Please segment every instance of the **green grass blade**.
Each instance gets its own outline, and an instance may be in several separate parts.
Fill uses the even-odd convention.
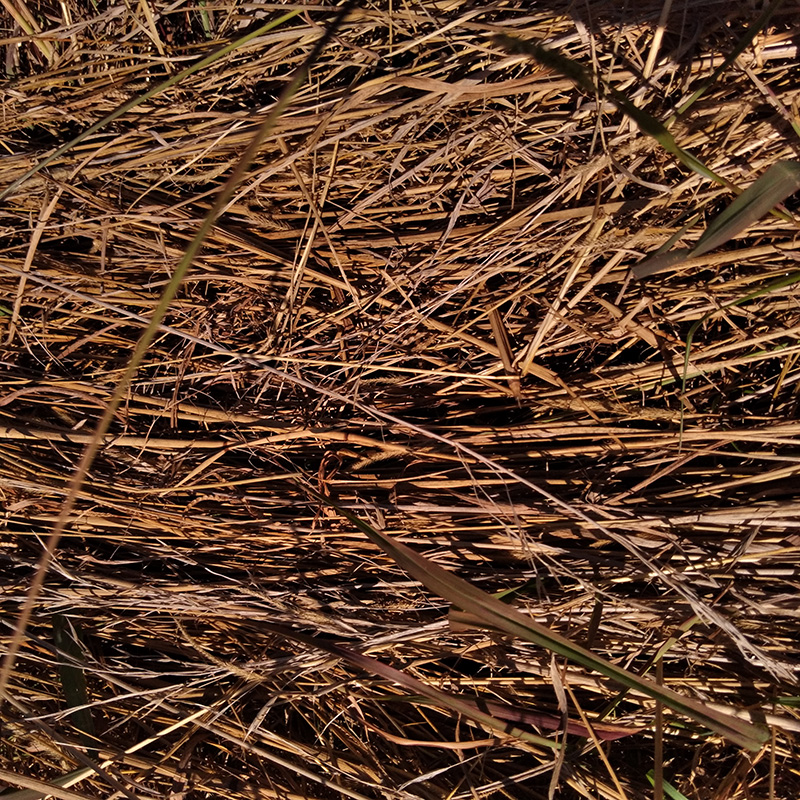
[[[192,75],[202,70],[263,34],[281,25],[300,13],[300,7],[265,24],[205,57],[198,62],[164,81],[146,92],[127,101],[103,118],[57,149],[0,192],[0,200],[10,195],[30,178],[90,136],[133,109]]]
[[[648,679],[643,678],[596,655],[540,624],[422,556],[393,538],[381,533],[355,515],[306,487],[307,491],[321,502],[330,504],[392,558],[413,577],[433,592],[446,599],[461,609],[465,609],[491,629],[498,629],[518,638],[534,643],[585,667],[605,675],[621,685],[641,692],[675,711],[692,719],[740,746],[753,751],[758,751],[769,736],[765,729],[730,715],[708,708],[698,701],[681,695]]]
[[[59,671],[66,707],[75,709],[70,715],[71,720],[80,733],[81,742],[90,756],[94,757],[97,743],[91,710],[87,707],[89,703],[88,690],[84,671],[79,665],[84,658],[79,644],[75,637],[80,638],[80,631],[75,624],[71,625],[62,614],[53,614],[53,636],[54,642],[59,651]]]
[[[621,110],[634,120],[642,132],[652,137],[668,152],[676,157],[682,164],[696,173],[734,191],[739,195],[727,210],[720,215],[708,229],[693,250],[683,250],[670,253],[660,250],[658,254],[642,262],[634,268],[634,276],[642,278],[673,267],[691,257],[698,256],[724,243],[768,212],[790,222],[792,217],[775,210],[775,206],[800,188],[800,165],[795,162],[779,162],[768,169],[766,173],[745,191],[741,191],[732,183],[715,173],[692,154],[680,147],[665,125],[647,112],[639,108],[620,92],[600,81],[581,65],[559,53],[532,42],[503,34],[498,34],[494,41],[509,52],[527,54],[546,66],[573,80],[579,88],[601,97],[606,96]]]
[[[679,146],[672,135],[663,124],[650,114],[636,106],[618,91],[600,82],[581,65],[559,53],[527,40],[521,40],[502,33],[493,38],[497,44],[512,53],[529,55],[542,64],[561,73],[575,82],[578,87],[590,94],[609,98],[618,108],[631,117],[642,131],[656,140],[665,150],[673,155],[691,170],[728,188],[735,188],[725,179],[715,173],[699,160]]]
[[[800,189],[800,162],[781,161],[772,165],[749,187],[745,190],[720,214],[714,219],[691,252],[691,257],[697,257],[725,243],[749,227],[760,219],[777,205]]]
[[[673,155],[685,166],[696,173],[719,184],[729,188],[735,188],[730,182],[715,173],[702,162],[690,153],[679,146],[671,133],[661,122],[644,110],[639,108],[618,91],[614,89],[609,89],[608,94],[618,107],[634,120],[639,128],[654,139],[668,152]]]
[[[723,62],[705,82],[682,104],[667,124],[671,124],[678,116],[684,113],[705,93],[734,62],[752,42],[755,37],[764,27],[785,0],[773,0],[773,2],[764,9],[761,14],[747,29],[736,45]]]
[[[800,189],[800,162],[782,161],[774,164],[749,187],[738,195],[730,205],[713,220],[694,247],[671,251],[667,251],[675,236],[652,256],[648,257],[633,268],[634,277],[642,279],[674,267],[691,258],[698,257],[724,244],[759,220],[777,205]]]
[[[662,785],[664,794],[672,800],[689,800],[686,796],[673,787],[669,782],[663,780]],[[655,783],[654,771],[652,770],[647,773],[647,779],[653,787]]]
[[[583,90],[601,97],[607,97],[622,111],[633,119],[642,132],[652,137],[668,152],[674,156],[685,166],[696,173],[740,194],[739,187],[717,174],[689,152],[680,147],[664,124],[647,112],[639,108],[624,95],[595,77],[581,65],[557,52],[527,40],[521,40],[505,34],[500,34],[494,37],[495,42],[509,52],[529,55],[544,65],[559,72],[574,82]],[[782,219],[792,221],[786,214],[773,210],[772,213]],[[777,201],[765,210],[771,210]]]
[[[632,273],[635,278],[641,280],[656,274],[667,271],[680,265],[690,258],[692,252],[690,248],[683,248],[664,252],[660,251],[642,261],[633,267]]]

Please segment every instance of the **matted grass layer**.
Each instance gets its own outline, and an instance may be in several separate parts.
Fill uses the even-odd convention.
[[[567,78],[496,45],[497,33],[535,39],[580,62],[662,121],[720,65],[758,13],[745,3],[645,0],[632,4],[380,0],[352,11],[277,124],[197,258],[90,471],[39,598],[3,703],[0,775],[13,790],[63,777],[91,761],[105,766],[60,792],[71,797],[270,798],[634,798],[654,796],[647,774],[653,768],[689,800],[797,797],[800,532],[800,289],[790,284],[736,307],[730,304],[798,268],[797,224],[768,216],[725,247],[638,283],[629,269],[662,245],[698,211],[710,220],[734,195],[680,165],[612,104],[582,92]],[[0,203],[0,468],[4,650],[78,460],[171,273],[241,153],[336,9],[308,2],[301,14],[117,119],[29,179]],[[7,0],[4,21],[0,191],[61,145],[130,99],[296,4],[224,2],[122,4],[91,0],[36,4]],[[680,145],[736,186],[747,187],[773,163],[798,157],[798,4],[787,1],[737,60],[670,129]],[[666,686],[771,726],[772,738],[760,754],[748,754],[638,695],[537,648],[448,618],[448,603],[422,589],[347,520],[303,488],[310,487],[488,592],[515,590],[507,599],[542,623],[637,673],[661,674]],[[565,746],[560,752],[477,726],[386,678],[274,632],[275,623],[367,655]],[[695,333],[683,395],[685,338],[693,324],[715,310]],[[624,727],[625,738],[603,742],[603,726]]]

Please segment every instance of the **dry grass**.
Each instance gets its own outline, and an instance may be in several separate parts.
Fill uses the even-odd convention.
[[[578,92],[570,81],[492,44],[498,31],[539,39],[593,68],[661,120],[721,63],[755,13],[744,4],[676,1],[660,31],[661,1],[644,0],[625,13],[608,3],[367,3],[351,15],[263,146],[259,157],[197,259],[97,458],[48,576],[7,690],[0,769],[45,782],[82,767],[79,752],[107,766],[68,790],[86,797],[253,798],[541,798],[551,789],[555,754],[513,737],[499,737],[338,659],[265,631],[266,622],[343,643],[449,692],[559,717],[559,697],[573,719],[600,720],[619,687],[530,646],[487,633],[449,629],[446,603],[426,593],[345,520],[302,490],[304,482],[490,592],[517,587],[515,602],[541,621],[634,671],[644,671],[669,636],[680,637],[663,656],[663,682],[688,695],[749,711],[775,731],[768,748],[752,757],[666,712],[659,728],[655,703],[630,693],[603,720],[642,729],[614,743],[568,736],[558,797],[649,798],[655,739],[663,735],[663,775],[690,800],[798,797],[797,713],[779,699],[797,695],[800,527],[800,305],[796,285],[721,311],[694,338],[685,398],[680,395],[686,333],[704,315],[797,268],[796,224],[768,217],[726,248],[638,284],[628,269],[667,240],[699,208],[711,216],[731,194],[681,167],[612,106]],[[4,642],[8,642],[45,539],[59,514],[71,474],[165,284],[221,185],[290,74],[318,38],[333,9],[308,4],[308,11],[119,119],[30,180],[0,204],[1,361],[0,427]],[[34,5],[7,0],[0,187],[6,187],[55,148],[127,100],[288,6],[220,2],[112,4],[101,0]],[[746,186],[774,162],[798,157],[798,5],[787,1],[743,56],[671,129],[680,144],[736,185]],[[82,685],[70,663],[85,671],[94,741],[63,696]],[[80,647],[56,646],[59,624],[80,635]],[[32,40],[22,23],[45,32]]]

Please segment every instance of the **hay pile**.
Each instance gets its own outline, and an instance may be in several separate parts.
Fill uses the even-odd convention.
[[[266,622],[345,644],[445,691],[558,719],[563,696],[571,716],[638,729],[615,743],[571,735],[556,777],[561,797],[651,797],[647,773],[655,764],[688,799],[797,797],[795,696],[798,641],[800,304],[795,284],[722,308],[797,268],[796,223],[767,216],[728,247],[640,283],[628,271],[702,210],[707,219],[730,203],[731,192],[687,171],[612,105],[582,92],[567,78],[496,45],[497,32],[535,39],[584,64],[661,120],[720,65],[757,14],[744,4],[686,2],[667,4],[555,3],[389,2],[354,9],[272,131],[193,265],[105,438],[54,558],[8,683],[3,715],[0,779],[43,796],[40,784],[84,767],[80,752],[105,767],[55,796],[206,798],[541,798],[552,788],[554,752],[485,730],[379,676],[268,631]],[[2,593],[5,649],[77,463],[173,270],[261,120],[332,17],[332,9],[310,4],[301,14],[115,120],[29,179],[0,203]],[[0,189],[114,108],[293,5],[289,4],[68,2],[35,6],[9,0],[5,18]],[[661,665],[664,684],[710,702],[750,709],[774,725],[774,741],[753,757],[638,695],[539,649],[490,632],[450,630],[446,602],[423,590],[336,511],[317,502],[303,487],[315,489],[490,593],[515,588],[513,602],[539,620],[635,672],[643,672],[672,635]],[[730,182],[746,187],[774,162],[798,157],[797,5],[788,1],[740,57],[671,128],[677,141]],[[719,309],[694,336],[685,395],[681,394],[686,336],[693,323]],[[47,33],[32,40],[21,23]]]

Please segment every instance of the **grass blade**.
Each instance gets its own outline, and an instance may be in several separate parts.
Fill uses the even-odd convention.
[[[577,86],[588,93],[601,97],[607,97],[621,110],[633,119],[642,131],[653,138],[668,152],[693,171],[728,188],[737,189],[730,182],[715,173],[695,157],[679,146],[672,135],[662,123],[650,114],[639,108],[618,91],[598,80],[581,65],[559,53],[530,41],[525,41],[500,33],[495,38],[496,43],[511,53],[520,53],[529,55],[542,64],[561,73],[575,82]]]
[[[392,558],[413,577],[433,592],[455,604],[459,609],[469,609],[470,613],[489,627],[541,646],[605,676],[624,686],[641,692],[677,712],[690,718],[740,746],[757,752],[768,738],[768,733],[765,729],[730,715],[708,708],[698,701],[681,695],[648,679],[643,678],[596,655],[540,624],[422,556],[391,537],[381,533],[355,515],[306,487],[307,491],[321,502],[330,504]]]
[[[59,670],[66,706],[75,709],[70,716],[75,726],[80,732],[81,742],[91,757],[95,757],[97,743],[92,714],[90,709],[88,692],[84,669],[77,665],[84,661],[79,642],[81,633],[76,624],[71,625],[63,614],[53,614],[53,634],[54,642],[59,651]]]
[[[777,205],[800,189],[800,162],[780,161],[770,166],[767,171],[737,197],[726,210],[714,219],[691,252],[691,257],[697,257],[725,243],[749,227],[760,219]]]
[[[689,247],[675,250],[670,250],[663,252],[658,252],[642,261],[633,267],[632,273],[635,278],[641,280],[656,274],[667,271],[680,265],[686,261],[691,257],[692,251]]]
[[[672,800],[688,800],[685,795],[680,792],[669,783],[667,781],[663,781],[663,793]],[[647,778],[651,785],[655,787],[655,779],[653,769],[647,773]]]
[[[740,194],[739,187],[717,174],[689,152],[680,147],[665,125],[646,111],[638,107],[620,92],[595,77],[581,65],[557,52],[530,41],[524,41],[505,34],[498,34],[494,41],[509,52],[529,55],[544,65],[559,72],[572,80],[583,90],[601,97],[607,97],[622,111],[633,119],[642,132],[652,137],[668,152],[676,157],[682,164],[696,173]],[[765,208],[757,218],[773,208],[781,200],[777,200]],[[782,219],[789,220],[788,216],[782,212],[772,211]],[[784,178],[787,186],[791,178],[787,174]],[[667,269],[666,261],[659,269]],[[771,179],[777,183],[778,175]],[[782,199],[793,192],[789,191]]]
[[[759,17],[751,23],[734,48],[714,72],[678,109],[670,122],[687,111],[718,79],[735,61],[753,41],[757,35],[766,25],[785,0],[773,0],[773,2],[764,9]]]
[[[641,279],[667,270],[691,258],[698,257],[724,244],[749,227],[789,196],[800,190],[800,162],[782,161],[774,164],[749,187],[745,190],[720,214],[715,218],[698,241],[695,247],[665,252],[663,247],[657,253],[641,262],[632,269],[634,277]]]

